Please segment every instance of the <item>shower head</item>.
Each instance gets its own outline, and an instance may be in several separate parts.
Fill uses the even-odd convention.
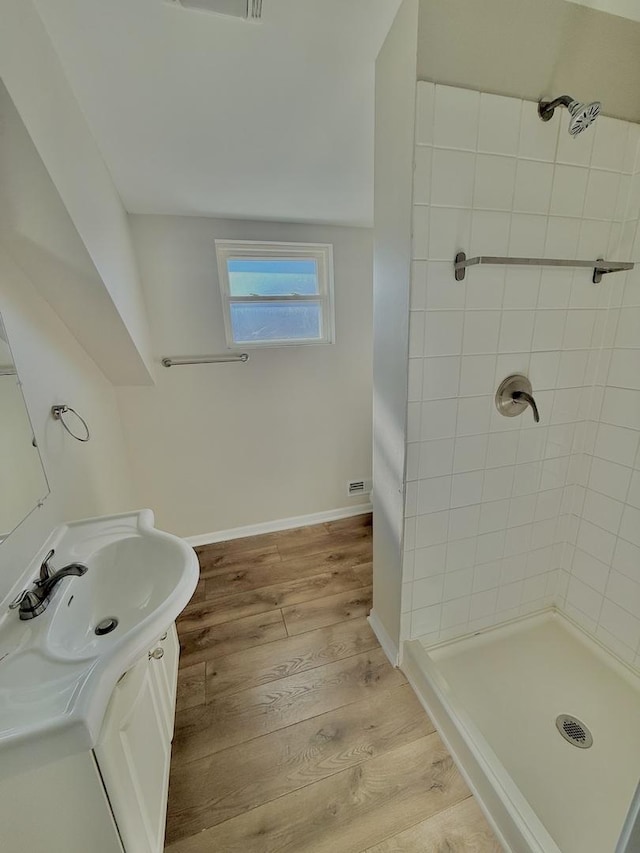
[[[570,96],[564,95],[548,102],[542,101],[538,103],[538,111],[540,118],[544,121],[550,120],[554,114],[555,108],[559,106],[565,106],[568,110],[570,114],[570,119],[568,131],[570,135],[575,137],[592,124],[600,113],[601,106],[600,102],[594,102],[587,104],[577,101]]]

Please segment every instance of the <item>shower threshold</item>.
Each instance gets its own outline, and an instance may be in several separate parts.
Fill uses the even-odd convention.
[[[445,644],[430,647],[417,640],[405,642],[402,668],[484,809],[503,847],[513,853],[614,853],[640,774],[640,680],[631,670],[557,611],[551,610]],[[568,728],[576,743],[562,736],[556,721],[570,717]],[[585,749],[581,737],[588,733],[594,741]]]

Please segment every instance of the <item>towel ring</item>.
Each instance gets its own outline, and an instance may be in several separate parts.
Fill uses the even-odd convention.
[[[64,429],[75,439],[81,442],[87,442],[90,438],[90,430],[85,420],[72,408],[65,404],[52,406],[51,413],[53,418],[60,421]],[[84,427],[87,436],[83,437],[77,435],[71,430],[65,421],[63,416],[69,412],[70,412],[78,418]]]

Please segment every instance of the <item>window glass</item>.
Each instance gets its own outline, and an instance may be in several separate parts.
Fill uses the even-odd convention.
[[[292,300],[285,303],[279,302],[232,302],[230,306],[231,322],[234,343],[248,343],[256,341],[287,340],[303,339],[301,340],[322,339],[322,307],[320,302],[309,301],[297,302]]]
[[[241,296],[274,296],[297,295],[314,295],[319,292],[318,285],[317,262],[313,259],[290,260],[286,259],[244,259],[230,258],[227,262],[230,295],[234,297]]]

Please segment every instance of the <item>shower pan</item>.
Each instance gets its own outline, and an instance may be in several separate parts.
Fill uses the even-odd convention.
[[[637,785],[640,760],[640,679],[561,613],[550,611],[511,622],[479,634],[429,647],[416,640],[405,643],[403,669],[483,805],[504,848],[515,853],[628,853],[637,848],[616,846]]]

